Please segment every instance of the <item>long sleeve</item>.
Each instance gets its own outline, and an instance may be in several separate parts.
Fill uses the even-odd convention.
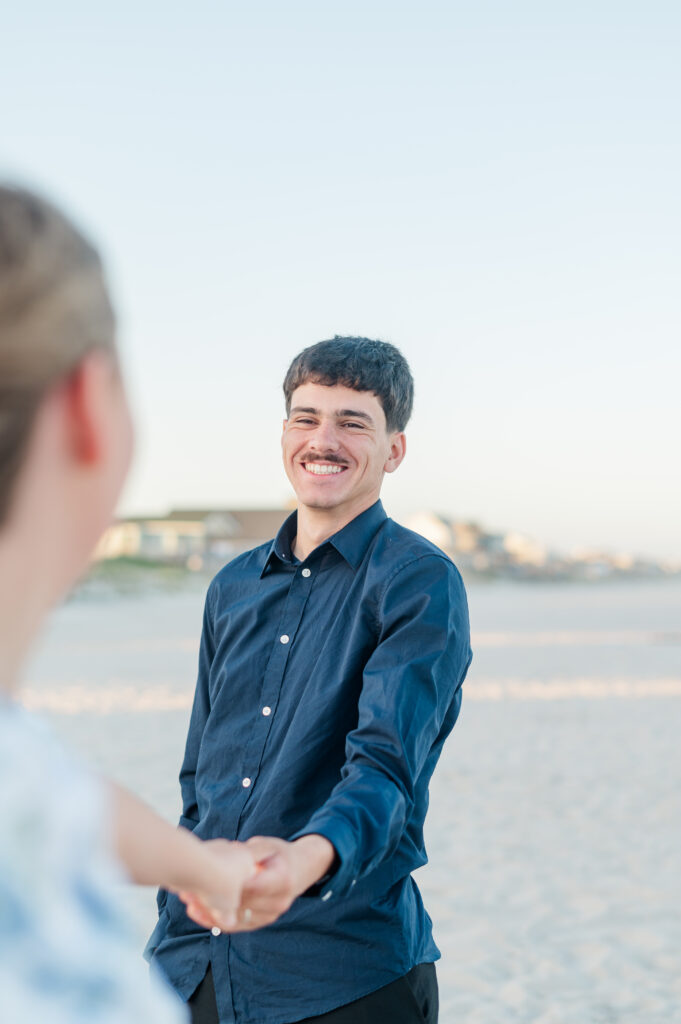
[[[379,641],[364,669],[357,727],[347,736],[346,757],[340,780],[326,801],[298,834],[321,833],[333,843],[341,863],[331,883],[334,895],[340,895],[393,854],[408,824],[415,802],[427,800],[427,785],[443,743],[457,719],[461,700],[461,686],[471,660],[467,604],[463,585],[455,566],[446,558],[427,553],[397,570],[385,585],[378,609]]]

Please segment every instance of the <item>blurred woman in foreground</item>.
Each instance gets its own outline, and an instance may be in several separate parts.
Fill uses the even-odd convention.
[[[95,542],[109,522],[131,458],[132,427],[114,345],[114,321],[97,254],[59,212],[26,191],[0,187],[0,1001],[3,1024],[102,1022],[172,1023],[184,1018],[159,981],[150,984],[117,907],[112,884],[120,877],[116,857],[134,882],[199,893],[216,927],[230,927],[243,883],[255,870],[246,848],[222,840],[203,844],[189,832],[173,828],[127,792],[91,778],[60,746],[47,729],[13,702],[21,667],[49,609],[60,600],[85,569]]]

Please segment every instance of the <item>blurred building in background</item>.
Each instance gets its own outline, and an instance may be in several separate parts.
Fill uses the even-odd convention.
[[[624,575],[646,577],[672,575],[681,572],[681,566],[638,558],[628,554],[593,551],[577,551],[569,555],[553,551],[526,535],[516,531],[497,532],[488,530],[476,522],[456,520],[430,511],[423,511],[407,519],[404,525],[424,536],[447,553],[465,575],[552,580],[596,580]]]
[[[242,552],[259,545],[274,537],[291,510],[287,508],[269,509],[190,509],[174,510],[162,517],[136,517],[116,521],[104,534],[95,553],[95,560],[124,558],[186,565],[191,569],[202,569],[206,564],[224,563]]]

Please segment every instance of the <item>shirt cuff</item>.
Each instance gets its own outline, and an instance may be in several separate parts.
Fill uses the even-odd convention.
[[[313,817],[307,825],[292,836],[290,841],[312,834],[321,835],[332,844],[336,851],[336,861],[329,873],[303,893],[302,897],[315,897],[325,902],[348,895],[357,882],[356,843],[351,830],[345,823],[337,819]]]

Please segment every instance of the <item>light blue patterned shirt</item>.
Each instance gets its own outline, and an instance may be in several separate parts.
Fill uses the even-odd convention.
[[[136,949],[134,936],[116,901],[116,886],[123,878],[111,855],[106,796],[102,786],[69,756],[44,724],[19,707],[0,699],[0,1003],[2,1024],[185,1024],[185,1011],[159,978],[151,978]]]

